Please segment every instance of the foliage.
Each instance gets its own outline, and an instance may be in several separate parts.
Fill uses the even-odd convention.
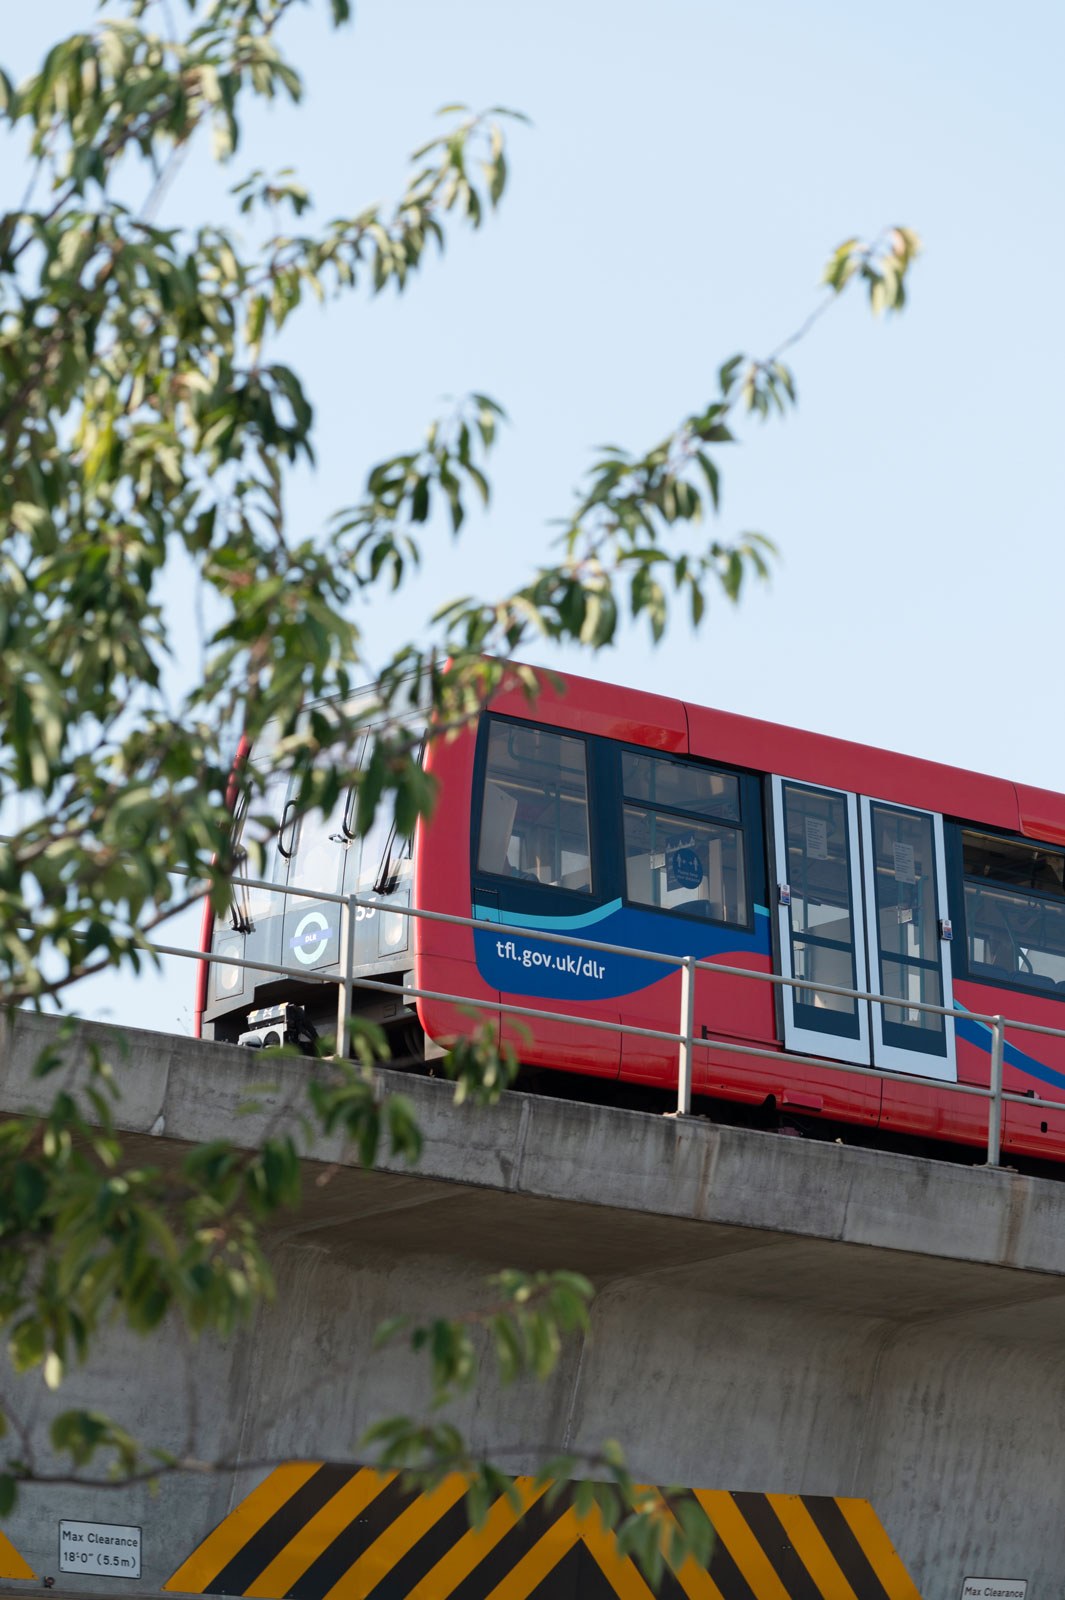
[[[119,14],[53,46],[38,73],[18,87],[0,71],[0,119],[27,139],[30,184],[22,204],[0,217],[0,790],[8,834],[0,844],[0,1004],[53,1000],[87,972],[151,959],[151,934],[206,881],[216,909],[228,904],[228,789],[234,733],[281,727],[275,758],[296,773],[300,806],[329,810],[344,787],[356,786],[360,829],[390,791],[404,831],[433,804],[404,720],[413,675],[430,689],[439,734],[471,716],[508,670],[533,691],[530,675],[501,664],[535,636],[599,648],[641,616],[657,641],[679,602],[699,624],[715,591],[736,601],[749,574],[765,574],[772,546],[759,534],[707,539],[701,528],[720,508],[720,449],[733,442],[735,417],[786,411],[797,392],[782,353],[726,361],[707,403],[642,454],[611,445],[596,453],[552,554],[515,593],[452,600],[389,660],[368,660],[351,608],[358,595],[394,593],[419,561],[421,533],[441,514],[458,535],[471,499],[490,500],[486,467],[504,412],[491,397],[474,393],[428,427],[421,441],[371,468],[362,497],[318,532],[292,525],[285,474],[313,456],[314,409],[297,372],[275,356],[279,337],[308,299],[408,289],[457,226],[479,229],[506,193],[508,109],[445,108],[444,131],[419,149],[400,200],[318,225],[311,196],[293,173],[243,172],[231,185],[234,218],[187,229],[160,220],[170,180],[197,135],[209,132],[215,159],[233,166],[248,98],[298,102],[302,83],[278,42],[295,0],[186,0],[178,28],[168,4],[115,0]],[[271,1286],[258,1225],[279,1207],[298,1204],[302,1124],[281,1126],[250,1152],[224,1137],[166,1169],[133,1164],[114,1126],[119,1074],[95,1058],[82,1090],[61,1089],[45,1118],[0,1126],[0,1315],[14,1372],[40,1371],[54,1387],[115,1310],[141,1333],[177,1314],[194,1330],[228,1331]],[[503,1376],[550,1371],[563,1335],[584,1325],[589,1289],[578,1277],[503,1275],[491,1311],[406,1332],[429,1357],[440,1401],[476,1380],[483,1335]],[[371,1070],[380,1044],[367,1034],[355,1065],[319,1063],[309,1075],[308,1124],[345,1133],[368,1164],[382,1142],[416,1160],[420,1141],[405,1101],[381,1098]],[[918,240],[896,228],[869,244],[849,239],[828,263],[825,303],[864,281],[874,311],[899,309]],[[615,1452],[605,1453],[616,1496],[602,1511],[651,1563],[700,1538],[689,1508],[647,1501]],[[475,1511],[498,1478],[437,1420],[395,1419],[376,1436],[385,1457],[421,1471],[469,1470]],[[119,1476],[173,1469],[94,1412],[64,1412],[52,1440],[80,1471],[100,1452]],[[176,553],[194,569],[209,619],[196,681],[175,704],[167,585]],[[451,1065],[461,1095],[490,1099],[514,1072],[473,1038]],[[365,713],[349,708],[354,687],[374,678],[384,723],[361,770],[351,756]],[[0,1513],[35,1468],[24,1436],[0,1478]],[[246,774],[254,805],[268,774],[252,761]],[[348,0],[329,0],[335,25],[348,21]]]

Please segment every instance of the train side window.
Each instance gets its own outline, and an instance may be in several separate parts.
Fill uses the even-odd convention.
[[[1026,989],[1065,991],[1065,853],[1044,845],[1009,839],[972,830],[962,830],[966,947],[969,975]]]
[[[592,891],[587,766],[584,741],[549,730],[491,720],[484,780],[478,859],[479,871],[587,893]]]
[[[733,774],[646,754],[622,752],[622,775],[627,897],[632,902],[745,927],[748,920],[744,842],[741,821],[739,780]]]

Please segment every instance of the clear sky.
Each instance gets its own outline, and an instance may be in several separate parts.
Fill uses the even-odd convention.
[[[286,354],[307,378],[319,415],[319,471],[294,485],[292,513],[313,525],[357,497],[370,464],[414,442],[445,396],[485,389],[511,416],[494,462],[495,502],[455,544],[438,529],[418,590],[365,619],[381,646],[417,634],[425,613],[457,591],[495,592],[520,577],[570,505],[591,447],[606,440],[642,450],[713,393],[716,366],[739,349],[764,354],[814,306],[822,261],[842,238],[904,222],[926,241],[904,317],[876,325],[858,299],[834,309],[793,354],[801,406],[786,422],[744,427],[744,443],[724,459],[723,537],[754,528],[775,538],[782,552],[772,582],[733,610],[718,602],[697,639],[681,625],[657,651],[636,631],[612,651],[563,663],[588,674],[1065,790],[1065,759],[1054,706],[1061,672],[1065,512],[1063,456],[1065,189],[1065,9],[1049,0],[898,2],[888,10],[824,0],[819,3],[595,0],[360,0],[354,26],[331,35],[317,0],[290,25],[288,44],[308,83],[305,106],[256,115],[242,155],[250,165],[295,165],[329,217],[400,192],[408,150],[433,131],[433,109],[447,101],[519,106],[534,122],[511,136],[512,189],[481,235],[455,239],[400,299],[359,297],[305,315]],[[184,967],[152,985],[78,996],[77,1009],[187,1031],[191,1013],[192,970]],[[91,0],[50,0],[44,7],[8,7],[0,63],[21,77],[56,35],[92,19]],[[168,197],[168,222],[221,216],[224,190],[202,152],[189,160]],[[22,155],[0,142],[0,206],[15,203],[25,181]]]

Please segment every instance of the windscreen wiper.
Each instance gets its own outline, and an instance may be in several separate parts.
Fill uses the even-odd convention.
[[[393,869],[393,853],[396,836],[396,823],[393,821],[387,840],[382,860],[382,865],[373,885],[373,893],[383,895],[388,895],[395,891],[398,881],[398,869]]]

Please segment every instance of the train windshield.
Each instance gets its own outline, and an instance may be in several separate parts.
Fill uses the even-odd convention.
[[[341,794],[330,814],[317,811],[296,817],[283,831],[278,843],[289,848],[287,881],[291,886],[349,894],[371,893],[380,880],[392,876],[394,866],[410,855],[410,840],[395,841],[394,812],[391,792],[382,797],[368,831],[359,837],[355,823],[356,793],[352,789]],[[356,765],[361,766],[367,747],[364,739]]]

